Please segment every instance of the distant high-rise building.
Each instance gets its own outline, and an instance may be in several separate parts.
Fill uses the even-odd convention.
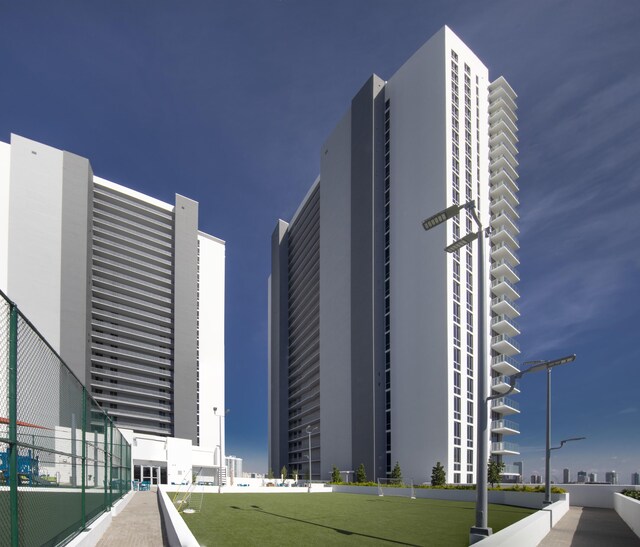
[[[0,287],[21,309],[120,428],[131,429],[139,433],[190,439],[195,445],[216,447],[219,434],[213,406],[224,408],[224,242],[198,230],[198,202],[176,194],[172,205],[94,175],[88,159],[12,134],[10,144],[0,143]]]
[[[589,482],[592,483],[596,483],[598,479],[598,477],[597,473],[593,472],[595,473],[589,473]]]
[[[583,483],[587,482],[587,477],[588,475],[586,471],[579,471],[577,474],[577,482],[579,483]]]
[[[563,482],[564,484],[568,484],[571,482],[571,478],[570,469],[566,468],[564,468],[563,471]]]
[[[541,475],[537,474],[532,474],[531,477],[531,484],[540,484],[542,483],[542,479]]]
[[[610,471],[605,473],[605,481],[610,484],[615,485],[619,484],[618,483],[618,475],[616,471],[614,470],[615,471]]]
[[[516,95],[503,77],[490,81],[487,66],[446,26],[421,47],[388,81],[373,75],[351,101],[350,108],[321,148],[320,174],[290,222],[279,221],[272,236],[272,267],[270,280],[269,421],[269,467],[306,473],[311,464],[314,479],[329,478],[333,466],[353,470],[363,463],[370,479],[388,476],[397,460],[405,476],[421,482],[428,479],[431,467],[439,461],[444,465],[448,483],[475,483],[477,451],[477,391],[479,351],[489,364],[486,381],[496,396],[509,390],[508,376],[519,371],[513,357],[519,353],[517,315],[518,215]],[[484,226],[492,229],[486,244],[484,279],[479,279],[477,243],[446,254],[443,247],[477,230],[471,212],[465,209],[440,228],[425,234],[421,222],[443,208],[475,202]],[[489,446],[493,459],[519,454],[518,446],[505,440],[518,432],[519,425],[506,417],[519,412],[517,402],[502,396],[492,401]],[[479,334],[479,316],[486,308],[485,333]],[[480,283],[484,286],[484,303],[478,304]],[[311,444],[311,463],[305,460]]]
[[[640,485],[640,473],[636,472],[635,472],[631,474],[631,485]]]

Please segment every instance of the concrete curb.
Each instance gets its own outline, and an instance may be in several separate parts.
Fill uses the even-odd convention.
[[[162,515],[163,525],[169,544],[173,547],[200,547],[200,545],[184,521],[166,492],[167,486],[159,486],[157,490],[158,499]]]

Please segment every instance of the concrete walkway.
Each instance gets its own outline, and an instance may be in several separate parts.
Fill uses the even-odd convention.
[[[114,517],[109,527],[97,545],[97,547],[157,547],[169,545],[163,532],[155,487],[152,491],[135,491],[132,498],[118,516]]]
[[[570,507],[569,511],[557,524],[539,545],[539,547],[631,547],[640,546],[640,539],[635,534],[613,509],[578,507]]]

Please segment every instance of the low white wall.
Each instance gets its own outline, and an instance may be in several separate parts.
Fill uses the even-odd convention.
[[[489,503],[517,506],[531,508],[542,508],[545,493],[495,490],[489,490],[488,495]],[[441,500],[474,502],[476,498],[475,490],[442,489],[434,488],[414,488],[416,498],[427,499],[437,499]],[[342,485],[331,485],[334,492],[350,493],[370,495],[378,495],[378,487],[365,487]],[[401,488],[383,487],[383,495],[409,497],[410,493],[410,488]],[[568,496],[564,494],[552,494],[551,498],[553,502],[563,500],[567,500]]]
[[[235,486],[222,486],[221,491],[222,494],[227,493],[308,493],[309,487],[287,487],[245,486]],[[163,485],[165,492],[185,492],[189,489],[189,485]],[[196,485],[192,491],[206,493],[218,493],[218,486],[212,486]],[[313,483],[311,486],[311,492],[333,492],[330,485],[327,486],[323,483]]]
[[[173,547],[199,547],[199,544],[182,518],[169,497],[166,492],[168,486],[159,486],[157,492],[158,498],[163,520],[163,525],[169,544]]]
[[[554,503],[539,511],[486,538],[474,544],[474,546],[485,547],[511,547],[516,545],[519,547],[535,547],[541,542],[551,529],[554,524],[569,510],[569,501],[566,499]]]
[[[113,505],[110,511],[106,511],[91,523],[87,530],[83,531],[70,542],[67,545],[71,547],[95,547],[111,524],[113,517],[117,516],[127,505],[135,493],[131,491]]]
[[[613,494],[614,500],[614,508],[617,513],[633,531],[640,538],[640,501],[634,499],[619,493]]]
[[[640,490],[640,487],[635,486],[615,485],[583,484],[559,484],[558,486],[571,494],[571,506],[606,508],[614,509],[614,493],[623,491],[623,489]]]

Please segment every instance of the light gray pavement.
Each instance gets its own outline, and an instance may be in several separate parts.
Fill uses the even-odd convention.
[[[119,515],[114,517],[109,527],[97,545],[97,547],[159,547],[168,545],[163,535],[160,513],[155,488],[151,491],[135,491],[131,499]]]
[[[539,547],[633,547],[640,546],[640,539],[635,534],[613,509],[578,507],[570,507],[569,511],[556,525],[543,541],[539,543]]]

